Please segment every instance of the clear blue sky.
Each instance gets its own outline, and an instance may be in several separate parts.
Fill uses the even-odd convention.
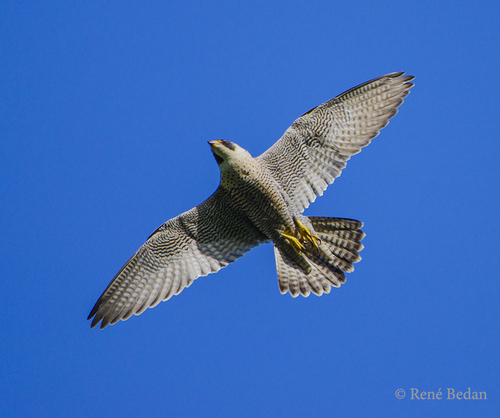
[[[0,415],[5,417],[175,416],[182,417],[499,416],[499,205],[499,3],[495,1],[289,1],[174,1],[164,2],[60,2],[2,1],[0,8],[0,296],[2,315],[0,378]],[[141,315],[102,330],[90,329],[86,316],[109,281],[158,225],[206,199],[218,187],[219,171],[206,141],[222,138],[236,142],[257,156],[275,142],[292,122],[305,111],[358,84],[394,70],[416,75],[416,85],[397,115],[374,142],[351,160],[340,178],[307,210],[306,214],[355,218],[365,222],[364,257],[342,287],[325,296],[293,299],[279,293],[272,246],[261,246],[215,275],[201,278],[181,294]],[[411,400],[411,387],[423,391],[468,391],[486,391],[488,400]],[[397,388],[407,391],[404,399],[395,398]]]

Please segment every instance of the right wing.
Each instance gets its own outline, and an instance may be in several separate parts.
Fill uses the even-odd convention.
[[[95,326],[102,320],[100,327],[102,329],[109,325],[141,313],[149,307],[154,307],[160,302],[180,293],[184,288],[189,287],[196,278],[216,272],[241,256],[252,248],[268,240],[244,216],[228,205],[228,200],[223,189],[219,188],[213,195],[200,205],[168,221],[156,230],[129,261],[123,266],[96,303],[88,318],[93,318],[91,327]]]

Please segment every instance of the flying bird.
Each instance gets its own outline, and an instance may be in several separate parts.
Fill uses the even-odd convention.
[[[361,84],[310,110],[296,120],[276,143],[258,157],[253,158],[248,151],[234,143],[224,140],[208,141],[220,170],[220,184],[215,193],[198,206],[168,221],[158,228],[120,270],[97,301],[88,318],[92,319],[91,328],[101,322],[100,328],[137,315],[180,292],[199,277],[214,273],[231,263],[259,244],[273,242],[279,287],[282,294],[289,292],[293,298],[299,295],[307,297],[311,292],[319,296],[345,283],[345,272],[353,272],[353,264],[360,260],[359,252],[364,248],[361,242],[365,235],[360,229],[364,225],[360,221],[340,218],[304,216],[303,212],[340,174],[351,156],[358,153],[376,137],[394,115],[413,85],[414,76],[404,76],[404,72],[395,72]]]

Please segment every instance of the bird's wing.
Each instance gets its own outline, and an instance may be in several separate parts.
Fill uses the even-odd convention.
[[[93,318],[91,326],[95,326],[102,320],[100,328],[142,313],[146,309],[181,292],[185,287],[189,287],[196,278],[216,272],[241,256],[252,248],[268,240],[243,215],[228,205],[224,190],[219,188],[210,198],[196,207],[168,221],[155,231],[137,252],[121,269],[98,300],[87,319]]]
[[[296,120],[276,143],[257,158],[263,164],[271,171],[276,179],[292,198],[300,211],[304,211],[340,174],[350,157],[358,152],[371,141],[396,113],[413,84],[413,76],[403,76],[403,72],[388,74],[355,87],[319,106],[312,109]]]

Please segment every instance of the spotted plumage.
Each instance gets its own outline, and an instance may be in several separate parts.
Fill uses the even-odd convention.
[[[350,157],[358,152],[371,141],[396,113],[413,84],[412,77],[400,72],[386,75],[360,85],[309,111],[295,121],[272,147],[256,158],[236,144],[223,140],[209,142],[221,173],[220,185],[213,195],[196,207],[168,221],[156,230],[145,243],[117,274],[96,303],[89,316],[92,328],[101,321],[101,328],[136,315],[179,293],[197,278],[217,271],[261,243],[272,242],[274,246],[279,286],[281,293],[289,292],[292,296],[329,293],[331,289],[345,282],[345,272],[353,272],[353,263],[359,262],[363,236],[361,221],[347,219],[303,216],[302,212],[340,175]]]

